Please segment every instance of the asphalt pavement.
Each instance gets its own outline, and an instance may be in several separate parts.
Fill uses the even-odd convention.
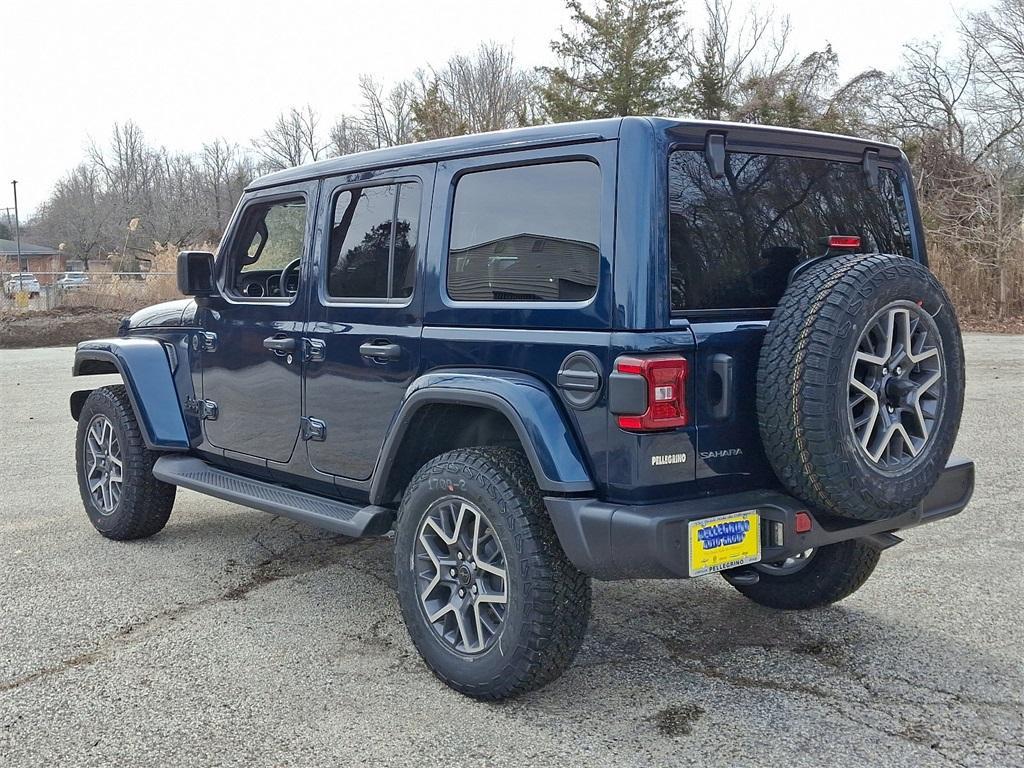
[[[167,528],[152,539],[127,544],[108,541],[93,531],[81,507],[74,472],[74,429],[66,399],[82,382],[70,378],[72,349],[0,350],[0,766],[217,766],[442,765],[451,768],[540,765],[694,766],[1024,766],[1024,336],[968,336],[968,396],[957,452],[978,461],[974,502],[957,518],[906,532],[906,542],[884,553],[875,575],[858,593],[835,607],[803,613],[778,613],[752,604],[715,576],[684,582],[595,583],[593,616],[581,655],[562,678],[542,691],[500,704],[477,703],[446,688],[427,671],[407,638],[395,599],[391,540],[354,541],[182,490]]]

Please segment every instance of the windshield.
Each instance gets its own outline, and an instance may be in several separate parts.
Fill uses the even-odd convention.
[[[720,179],[712,178],[702,151],[673,151],[669,160],[670,257],[672,310],[775,307],[784,291],[790,270],[802,261],[824,254],[828,235],[860,236],[863,251],[912,255],[909,220],[902,187],[894,170],[882,168],[877,190],[869,187],[861,165],[821,159],[731,152],[726,155],[726,175]]]

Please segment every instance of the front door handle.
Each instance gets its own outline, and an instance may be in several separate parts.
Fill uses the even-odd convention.
[[[384,342],[368,342],[361,345],[359,349],[361,356],[378,361],[388,361],[400,359],[401,354],[401,348],[399,344]]]
[[[294,352],[297,345],[296,339],[292,337],[277,335],[263,339],[263,346],[267,349],[272,351],[276,354],[281,355]]]

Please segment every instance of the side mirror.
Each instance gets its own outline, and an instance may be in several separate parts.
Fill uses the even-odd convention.
[[[217,290],[214,277],[214,256],[211,252],[195,251],[183,251],[178,254],[177,265],[177,284],[179,290],[183,295],[201,297],[217,295]]]

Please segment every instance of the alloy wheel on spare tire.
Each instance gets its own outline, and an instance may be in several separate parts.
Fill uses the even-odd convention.
[[[758,372],[757,407],[762,442],[772,469],[791,493],[816,508],[835,515],[864,520],[889,518],[918,505],[934,484],[953,449],[962,410],[964,383],[962,340],[950,299],[926,267],[902,256],[875,254],[846,256],[822,261],[797,277],[787,289],[774,314],[762,348]]]

